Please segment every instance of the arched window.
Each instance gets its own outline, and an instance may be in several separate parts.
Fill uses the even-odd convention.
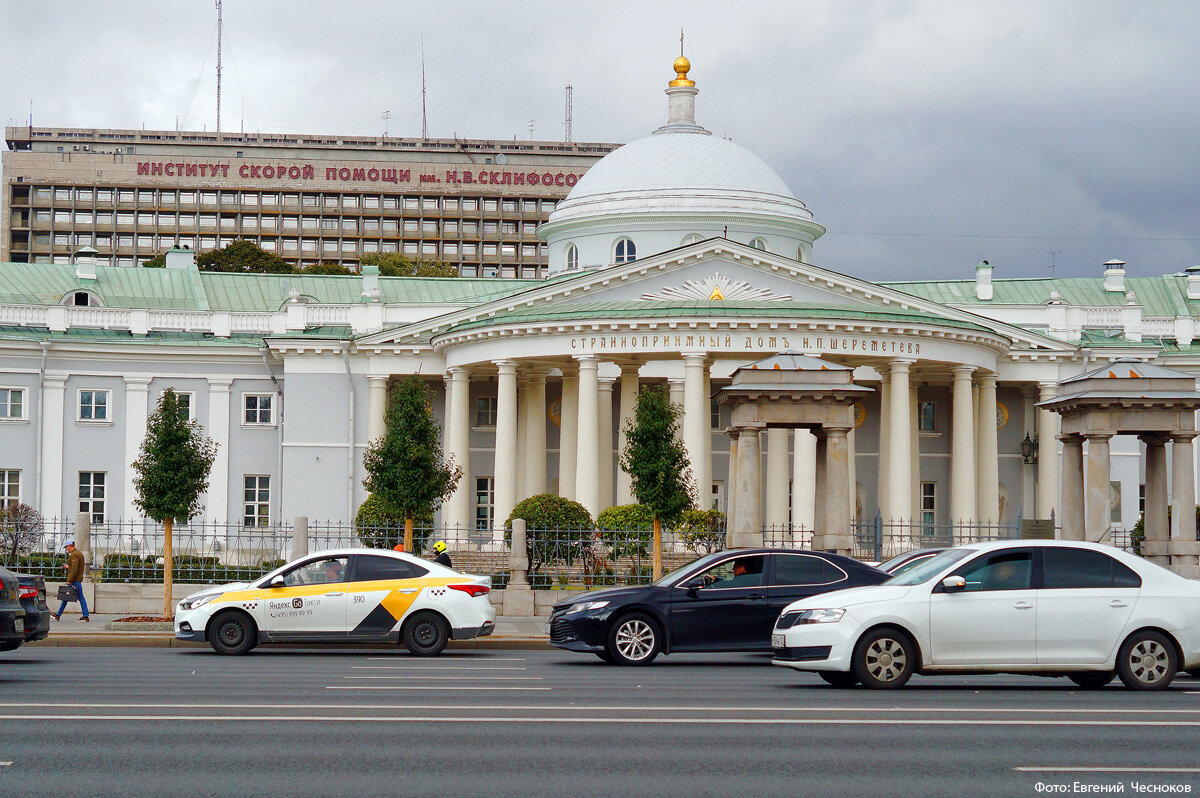
[[[753,248],[764,251],[770,251],[765,239],[761,237],[756,237],[748,244]]]
[[[99,296],[90,291],[81,289],[77,289],[69,292],[61,298],[59,304],[71,306],[85,306],[102,307],[103,303]]]
[[[566,249],[565,254],[565,266],[566,270],[574,270],[578,268],[578,252],[577,247],[573,244],[569,244]]]
[[[619,264],[635,261],[636,257],[636,249],[633,241],[627,238],[623,238],[616,241],[614,256],[614,263]]]
[[[681,246],[697,243],[703,240],[700,234],[692,233],[684,237],[681,242]]]

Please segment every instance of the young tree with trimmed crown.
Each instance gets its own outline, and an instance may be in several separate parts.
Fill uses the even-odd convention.
[[[430,393],[419,377],[414,376],[400,381],[394,385],[386,413],[384,434],[369,445],[363,460],[368,475],[363,483],[367,490],[385,504],[388,509],[405,519],[404,547],[406,551],[412,551],[413,519],[431,516],[454,490],[463,473],[462,469],[443,453],[441,445],[441,426],[433,416]]]
[[[164,617],[172,617],[172,527],[175,520],[187,521],[202,510],[201,495],[207,490],[209,474],[215,458],[217,445],[203,433],[203,427],[196,421],[190,420],[173,389],[167,388],[160,397],[156,409],[147,419],[146,432],[138,458],[132,465],[135,472],[133,482],[136,493],[134,504],[148,517],[164,525]]]
[[[677,405],[671,404],[665,387],[652,385],[642,389],[638,395],[634,417],[628,422],[624,431],[627,442],[620,459],[620,466],[631,476],[632,490],[639,503],[648,507],[654,514],[652,534],[652,572],[655,579],[661,576],[661,529],[663,523],[674,524],[680,519],[684,511],[692,508],[692,472],[685,448],[679,438],[679,420],[683,410]]]

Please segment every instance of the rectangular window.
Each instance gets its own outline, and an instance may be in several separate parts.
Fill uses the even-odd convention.
[[[483,209],[488,212],[493,212],[498,211],[499,207],[498,200],[494,198],[485,198],[483,202]]]
[[[243,525],[247,527],[265,527],[269,525],[270,519],[270,494],[269,475],[245,475],[244,480],[244,496]]]
[[[96,196],[97,202],[102,203],[111,203],[113,200],[113,193],[111,189],[97,189]]]
[[[438,223],[434,220],[425,220],[421,222],[421,232],[436,235],[438,232]]]
[[[243,422],[246,425],[274,425],[273,406],[274,394],[243,394],[244,413]]]
[[[78,409],[78,421],[108,421],[109,390],[81,389],[78,394],[79,398]]]
[[[504,213],[513,213],[517,212],[517,200],[507,199],[502,201],[502,208]]]
[[[82,513],[90,513],[92,524],[103,524],[105,520],[105,503],[106,499],[105,488],[106,472],[84,472],[79,472],[78,491],[79,504],[78,511]]]
[[[501,232],[508,235],[515,234],[517,231],[517,223],[509,221],[505,221],[501,223]]]
[[[0,510],[20,504],[20,470],[10,469],[0,471]]]
[[[477,211],[479,207],[477,199],[461,199],[461,208],[465,211]]]
[[[153,205],[155,202],[155,195],[153,190],[139,190],[137,194],[138,202],[140,204],[146,204]]]
[[[1144,515],[1145,511],[1146,493],[1146,487],[1144,483],[1139,485],[1139,498],[1138,509],[1139,515]]]
[[[494,503],[495,499],[494,488],[494,479],[490,477],[477,477],[476,485],[475,529],[480,530],[491,530],[493,523]]]
[[[476,416],[475,425],[482,427],[492,427],[496,426],[498,402],[497,397],[478,397],[476,400]]]
[[[936,429],[935,424],[936,404],[932,402],[918,402],[918,427],[919,431],[933,431]]]
[[[25,388],[0,388],[0,419],[24,419],[25,397]]]
[[[721,428],[720,417],[720,409],[719,404],[715,401],[710,401],[710,428],[714,430],[718,430]]]
[[[187,392],[176,391],[175,393],[181,418],[186,421],[194,420],[195,416],[194,405],[194,392],[187,391]]]
[[[936,482],[921,482],[921,519],[923,535],[936,535]]]

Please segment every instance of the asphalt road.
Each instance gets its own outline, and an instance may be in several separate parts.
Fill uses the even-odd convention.
[[[608,666],[591,656],[554,651],[461,651],[430,660],[377,650],[259,650],[245,658],[221,658],[204,649],[25,648],[0,656],[0,796],[270,795],[657,796],[1015,796],[1053,794],[1109,786],[1137,795],[1136,784],[1200,792],[1200,683],[1184,676],[1165,694],[1130,693],[1115,683],[1102,691],[1082,691],[1065,679],[1010,677],[917,677],[899,693],[833,689],[810,675],[769,666],[767,657],[749,655],[673,655],[640,670]]]

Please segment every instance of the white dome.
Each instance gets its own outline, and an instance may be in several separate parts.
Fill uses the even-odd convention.
[[[695,212],[757,216],[766,215],[811,220],[813,216],[772,168],[754,154],[733,142],[701,132],[665,130],[618,148],[591,167],[550,216],[549,223],[605,216],[661,212],[673,214]]]

